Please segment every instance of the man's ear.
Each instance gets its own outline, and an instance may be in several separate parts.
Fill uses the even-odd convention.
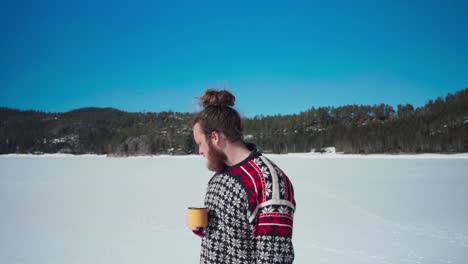
[[[216,131],[212,131],[211,136],[211,140],[216,144],[218,144],[220,139],[220,133]]]

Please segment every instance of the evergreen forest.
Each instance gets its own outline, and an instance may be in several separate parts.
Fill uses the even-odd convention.
[[[323,152],[326,147],[334,147],[337,152],[366,154],[375,153],[455,153],[468,152],[468,88],[430,101],[423,106],[415,108],[410,104],[400,104],[395,108],[388,104],[368,105],[346,105],[338,107],[313,107],[300,113],[290,115],[258,116],[251,118],[244,118],[244,140],[255,144],[265,153]],[[0,107],[0,154],[15,153],[38,153],[105,154],[112,156],[145,155],[167,154],[180,155],[198,153],[192,137],[191,121],[194,113],[162,112],[126,112],[111,108],[83,108],[61,113],[22,110]]]

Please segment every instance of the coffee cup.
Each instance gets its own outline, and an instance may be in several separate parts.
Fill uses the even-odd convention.
[[[189,207],[188,210],[188,225],[193,228],[199,228],[208,226],[208,208],[206,207]]]

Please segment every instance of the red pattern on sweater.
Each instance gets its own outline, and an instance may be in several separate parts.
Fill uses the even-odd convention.
[[[258,208],[261,204],[270,200],[272,193],[272,186],[273,174],[264,162],[259,159],[257,161],[251,160],[234,169],[228,171],[229,174],[239,179],[247,191],[249,203],[250,215],[257,214],[257,220],[254,226],[252,227],[255,237],[259,235],[278,235],[292,237],[293,215],[295,208],[290,208],[290,213],[271,212],[261,213],[262,208]],[[275,165],[273,167],[278,177],[278,185],[281,183],[284,187],[284,191],[280,193],[280,199],[286,201],[295,206],[295,202],[291,184],[286,174]],[[272,206],[285,207],[284,205],[278,204],[274,200]],[[267,159],[272,165],[274,163]]]

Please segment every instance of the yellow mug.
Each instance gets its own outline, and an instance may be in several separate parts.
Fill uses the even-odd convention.
[[[197,228],[204,227],[208,226],[208,208],[206,207],[189,207],[188,210],[188,223],[190,227]]]

